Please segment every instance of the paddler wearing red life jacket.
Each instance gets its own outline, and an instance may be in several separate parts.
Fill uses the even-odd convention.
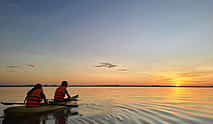
[[[54,101],[55,103],[59,103],[68,101],[71,97],[68,92],[66,88],[67,88],[68,84],[68,82],[66,81],[62,81],[61,86],[58,87],[55,92]],[[65,97],[67,94],[68,99],[65,99]]]
[[[39,107],[41,104],[42,100],[44,100],[44,103],[47,103],[46,97],[43,91],[42,86],[41,84],[36,84],[27,94],[27,95],[24,101],[27,107]]]

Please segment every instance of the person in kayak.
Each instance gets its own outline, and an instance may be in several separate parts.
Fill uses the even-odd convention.
[[[25,103],[27,107],[37,107],[41,105],[41,102],[43,98],[45,104],[47,104],[46,96],[45,95],[43,91],[42,86],[41,84],[37,84],[27,93],[27,97],[26,95],[24,102]]]
[[[78,96],[78,95],[71,97],[68,92],[67,90],[68,84],[68,82],[66,81],[62,81],[61,86],[58,87],[55,92],[54,101],[56,103],[61,103],[69,101],[74,98],[77,98]],[[66,100],[65,98],[66,94],[68,98]]]
[[[55,92],[54,101],[56,103],[66,102],[67,100],[71,98],[71,97],[68,92],[66,88],[67,88],[68,84],[68,82],[66,81],[62,81],[61,86],[58,87]],[[65,95],[67,95],[68,99],[65,99]]]

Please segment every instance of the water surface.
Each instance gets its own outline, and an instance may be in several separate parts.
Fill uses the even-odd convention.
[[[79,94],[80,96],[79,107],[77,108],[50,113],[48,114],[35,117],[22,119],[11,119],[9,120],[3,117],[4,115],[3,110],[11,106],[6,106],[0,105],[0,115],[2,116],[0,119],[0,123],[7,124],[11,123],[30,124],[75,124],[128,124],[180,124],[212,124],[213,120],[213,88],[189,88],[167,87],[151,87],[127,88],[129,87],[121,88],[118,87],[114,88],[96,88],[78,88],[69,88],[69,92],[74,95]],[[22,102],[24,98],[26,93],[30,88],[0,88],[0,101],[7,101]],[[48,98],[52,98],[55,88],[44,88],[45,93]]]

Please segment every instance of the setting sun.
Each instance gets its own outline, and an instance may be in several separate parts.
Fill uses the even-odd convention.
[[[183,82],[181,81],[177,81],[176,83],[175,81],[175,86],[181,86],[182,83],[183,85]]]
[[[180,86],[185,82],[180,81],[176,81],[178,80],[174,81],[174,83],[176,87]]]

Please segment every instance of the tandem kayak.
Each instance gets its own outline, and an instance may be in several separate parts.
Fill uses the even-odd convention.
[[[69,102],[69,104],[53,105],[55,104],[44,105],[37,107],[32,107],[20,106],[10,107],[4,110],[4,112],[5,116],[11,118],[31,116],[35,115],[39,115],[55,111],[64,109],[68,109],[76,107],[78,107],[78,104],[76,102],[72,103],[74,102]]]
[[[57,105],[43,105],[45,106],[35,107],[29,107],[21,106],[11,107],[4,110],[5,116],[8,117],[24,117],[28,116],[37,115],[43,114],[55,111],[64,109],[73,108],[69,106]],[[76,105],[72,107],[77,107],[77,105]]]

